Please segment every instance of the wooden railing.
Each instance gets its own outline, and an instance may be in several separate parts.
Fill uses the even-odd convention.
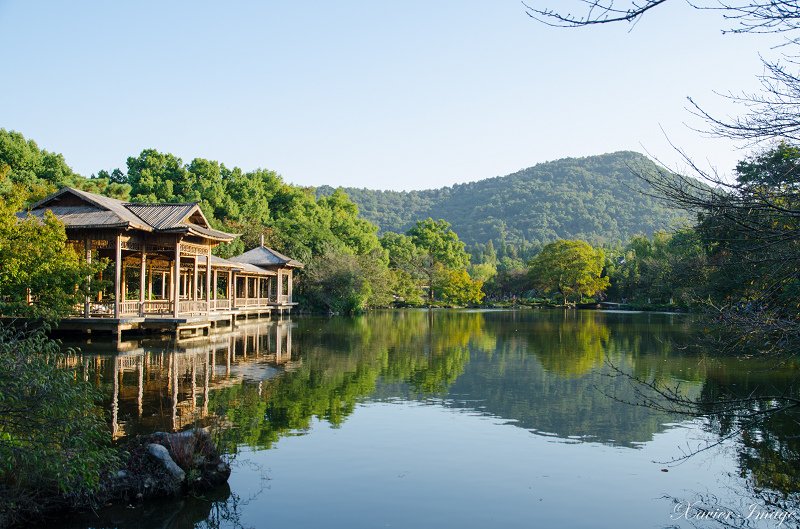
[[[259,299],[260,298],[236,298],[235,303],[236,307],[255,307],[267,304],[267,300],[263,298]]]
[[[114,302],[91,302],[90,304],[89,317],[114,317]],[[75,308],[74,315],[78,317],[83,317],[85,314],[85,306],[83,303]]]
[[[191,300],[184,301],[179,301],[179,314],[202,314],[207,313],[208,309],[208,305],[205,301]]]
[[[232,309],[232,305],[238,308],[267,308],[271,306],[291,303],[290,296],[285,295],[260,298],[236,298],[233,304],[231,299],[226,298],[208,301],[202,300],[180,300],[178,307],[180,315],[197,315],[206,314],[210,311],[226,311]],[[148,300],[143,302],[137,301],[120,301],[120,317],[129,317],[133,316],[146,317],[161,316],[168,317],[174,313],[174,302],[170,300]],[[114,318],[114,301],[105,301],[103,302],[94,302],[90,304],[89,316],[94,318],[103,317]],[[71,317],[83,317],[85,313],[83,304],[74,307]]]
[[[173,313],[173,304],[171,300],[150,300],[144,302],[142,306],[142,315],[167,315]]]
[[[218,299],[216,300],[211,300],[211,310],[229,310],[231,306],[231,303],[229,299]]]
[[[120,303],[120,311],[121,315],[140,315],[140,301],[124,301]]]

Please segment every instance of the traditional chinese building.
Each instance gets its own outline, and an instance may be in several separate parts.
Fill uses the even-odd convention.
[[[297,304],[292,301],[293,274],[302,264],[271,249],[261,246],[229,260],[212,255],[211,250],[221,243],[229,242],[238,236],[212,228],[197,203],[177,203],[154,204],[130,203],[67,187],[34,204],[28,214],[39,217],[50,211],[65,225],[69,243],[89,259],[108,259],[110,266],[95,279],[106,285],[61,323],[61,329],[110,330],[119,333],[131,329],[189,331],[206,330],[223,322],[233,324],[237,319],[287,313]]]

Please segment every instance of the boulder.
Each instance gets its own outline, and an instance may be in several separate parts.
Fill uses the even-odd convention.
[[[176,488],[180,488],[182,485],[186,477],[185,471],[178,466],[172,458],[166,447],[160,444],[154,443],[147,444],[147,451],[150,456],[159,462],[171,477]]]

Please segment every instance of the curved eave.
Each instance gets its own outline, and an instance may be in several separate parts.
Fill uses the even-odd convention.
[[[187,225],[186,227],[175,228],[162,230],[158,230],[158,233],[171,233],[191,235],[220,242],[229,242],[235,239],[238,235],[221,232],[216,230],[196,229]]]
[[[202,237],[223,242],[229,242],[235,239],[238,236],[233,234],[228,234],[224,232],[218,232],[214,233],[210,231],[201,231],[190,228],[186,231],[191,235]]]

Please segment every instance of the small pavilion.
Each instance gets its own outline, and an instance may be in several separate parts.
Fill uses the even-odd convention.
[[[302,268],[302,264],[271,249],[261,246],[229,260],[212,255],[212,250],[220,244],[231,241],[238,236],[212,228],[197,203],[173,203],[155,204],[131,203],[72,188],[65,187],[32,205],[30,211],[18,214],[42,218],[50,210],[65,226],[69,243],[89,260],[107,258],[110,264],[96,279],[110,285],[88,299],[61,326],[77,325],[89,330],[114,325],[118,331],[139,328],[206,328],[216,322],[254,315],[266,315],[272,312],[287,313],[297,304],[292,301],[293,269]]]

